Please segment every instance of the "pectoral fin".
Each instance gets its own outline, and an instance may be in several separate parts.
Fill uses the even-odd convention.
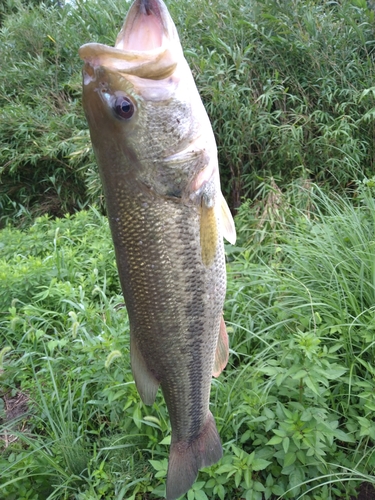
[[[147,405],[153,405],[159,385],[159,383],[148,369],[143,357],[136,344],[135,340],[131,336],[130,343],[131,364],[133,375],[137,389],[142,400]]]
[[[200,231],[200,239],[202,260],[205,265],[209,266],[213,263],[218,245],[218,232],[217,219],[214,206],[211,199],[207,195],[203,194],[202,199],[201,208]]]
[[[215,356],[213,371],[213,375],[215,378],[218,377],[225,367],[228,361],[229,355],[229,343],[228,336],[223,316],[221,319],[219,334]]]
[[[217,197],[215,193],[215,189],[212,184],[207,183],[203,190],[201,201],[200,239],[202,256],[202,261],[206,266],[210,266],[213,262],[219,241],[219,233],[218,222],[220,226],[223,237],[230,243],[235,245],[236,239],[236,231],[234,221],[231,212],[223,195],[220,190]]]
[[[231,244],[235,244],[236,240],[236,231],[234,222],[233,217],[228,206],[226,201],[222,193],[220,193],[220,218],[222,226],[223,235],[226,240]]]

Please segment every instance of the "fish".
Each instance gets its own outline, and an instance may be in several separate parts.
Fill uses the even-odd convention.
[[[166,500],[176,500],[191,488],[200,469],[218,462],[223,453],[221,442],[209,404],[212,375],[218,377],[228,362],[229,348],[228,337],[223,317],[223,307],[226,289],[226,268],[223,237],[234,245],[236,238],[234,220],[221,191],[216,141],[211,125],[184,54],[176,27],[163,0],[135,0],[131,6],[113,47],[98,43],[88,43],[80,47],[79,55],[83,62],[83,105],[99,170],[115,252],[119,277],[130,323],[130,356],[132,372],[139,395],[144,404],[152,406],[160,385],[167,407],[171,425],[171,441],[166,484]]]

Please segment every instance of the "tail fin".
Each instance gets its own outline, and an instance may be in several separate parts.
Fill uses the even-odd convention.
[[[172,443],[170,453],[167,478],[166,495],[166,500],[176,500],[190,489],[196,479],[199,469],[216,463],[222,456],[222,448],[219,436],[214,419],[210,411],[201,433],[194,441],[190,443],[183,441]]]

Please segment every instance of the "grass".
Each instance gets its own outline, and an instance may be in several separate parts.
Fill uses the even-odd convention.
[[[373,30],[374,12],[368,8],[365,0],[344,0],[339,3],[291,0],[281,2],[274,0],[254,0],[244,5],[234,0],[224,0],[219,3],[208,0],[169,0],[168,6],[179,31],[184,49],[215,131],[225,194],[232,208],[237,208],[243,198],[254,198],[260,183],[272,175],[282,187],[299,178],[322,182],[340,191],[353,187],[353,181],[372,175],[374,164],[374,102],[373,67],[374,41]],[[0,223],[28,224],[35,216],[47,213],[54,216],[73,213],[93,202],[102,208],[102,192],[81,103],[81,62],[78,56],[78,46],[91,41],[113,44],[128,6],[121,0],[77,1],[74,8],[69,4],[60,9],[57,2],[26,2],[8,0],[2,11],[0,7],[0,161]]]
[[[187,496],[188,500],[222,499],[338,499],[351,495],[363,480],[374,482],[373,419],[374,405],[374,273],[372,245],[374,230],[373,181],[362,182],[353,201],[339,196],[329,197],[315,185],[294,185],[284,193],[273,183],[263,186],[259,205],[243,204],[237,218],[240,246],[228,249],[228,290],[225,313],[231,341],[230,364],[223,375],[212,383],[211,405],[224,446],[224,457],[219,463],[201,472],[196,483]],[[0,272],[3,284],[0,326],[5,345],[1,357],[0,393],[4,403],[0,435],[13,435],[13,441],[3,446],[0,458],[0,496],[9,499],[41,499],[160,498],[164,493],[170,429],[164,401],[160,393],[154,407],[145,407],[139,400],[130,371],[128,322],[119,289],[107,222],[94,208],[63,219],[38,218],[28,230],[4,229],[0,234],[1,253]],[[28,412],[11,421],[6,421],[6,400],[20,392],[29,398]]]

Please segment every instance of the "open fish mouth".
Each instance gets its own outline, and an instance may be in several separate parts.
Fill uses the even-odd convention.
[[[94,68],[102,67],[137,77],[157,80],[169,77],[174,71],[181,56],[182,50],[176,29],[167,9],[164,4],[158,0],[135,0],[127,15],[113,47],[98,43],[89,43],[82,46],[79,50],[79,56],[87,63]]]
[[[127,51],[145,51],[158,49],[162,47],[165,42],[164,37],[168,37],[168,26],[167,22],[163,22],[164,18],[158,0],[138,0],[133,5],[130,10],[123,27],[116,40],[115,47]]]

